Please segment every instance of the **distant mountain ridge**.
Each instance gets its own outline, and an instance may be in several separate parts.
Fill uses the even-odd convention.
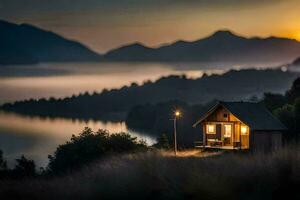
[[[155,48],[147,47],[139,42],[119,47],[109,51],[103,55],[96,53],[80,43],[72,40],[67,39],[55,33],[27,24],[16,24],[0,20],[0,65],[19,64],[29,64],[41,62],[78,62],[101,61],[121,61],[162,62],[250,62],[274,62],[289,63],[296,58],[300,56],[300,42],[292,39],[274,37],[262,38],[256,37],[248,38],[240,36],[228,30],[220,30],[207,37],[194,41],[186,41],[180,40],[176,42]]]
[[[34,26],[27,24],[20,24],[20,25],[0,20],[0,64],[29,64],[41,62],[65,62],[88,61],[100,61],[103,57],[90,49],[78,42],[66,39],[52,32],[43,30]]]
[[[191,42],[183,41],[178,41],[174,43],[156,48],[147,47],[139,43],[130,44],[107,52],[104,56],[107,60],[122,61],[155,61],[178,62],[182,62],[199,61],[203,62],[218,61],[239,61],[244,62],[251,61],[274,62],[289,62],[300,55],[300,44],[297,40],[291,39],[274,37],[262,38],[257,37],[247,38],[237,35],[227,30],[222,30],[216,32],[208,37]]]

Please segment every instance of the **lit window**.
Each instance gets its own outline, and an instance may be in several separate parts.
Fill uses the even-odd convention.
[[[231,137],[232,129],[232,125],[228,124],[226,125],[224,125],[224,137]]]
[[[215,125],[209,124],[211,125],[207,125],[207,134],[215,134]]]
[[[247,126],[243,125],[241,127],[241,134],[246,135],[248,131],[248,130]]]

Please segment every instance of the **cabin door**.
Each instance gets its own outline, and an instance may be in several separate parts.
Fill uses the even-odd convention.
[[[228,146],[232,145],[232,141],[233,129],[233,124],[229,124],[225,123],[227,124],[223,124],[223,144],[226,145],[230,145]]]

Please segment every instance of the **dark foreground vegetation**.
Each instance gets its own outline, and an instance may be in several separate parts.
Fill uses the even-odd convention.
[[[203,151],[199,151],[191,156],[188,150],[181,149],[183,156],[173,157],[172,143],[165,134],[158,138],[158,143],[150,147],[143,142],[125,133],[110,134],[104,130],[93,131],[89,128],[85,128],[78,136],[73,135],[69,141],[57,147],[55,153],[49,157],[49,165],[45,168],[37,170],[34,161],[28,159],[23,156],[17,160],[14,168],[8,168],[1,152],[0,155],[0,199],[96,199],[205,199],[246,199],[262,199],[266,200],[287,198],[296,199],[300,196],[297,189],[300,185],[300,147],[295,139],[289,139],[282,149],[272,152],[224,152],[214,153]]]
[[[221,155],[208,157],[201,157],[197,156],[189,157],[180,157],[166,156],[160,152],[155,151],[117,156],[108,157],[107,159],[94,162],[78,171],[64,176],[31,178],[25,179],[18,181],[6,179],[0,181],[0,197],[10,199],[205,199],[262,199],[266,200],[277,199],[299,199],[300,173],[300,151],[299,146],[290,146],[275,152],[266,154],[260,153],[249,154],[241,153],[225,153]]]
[[[70,173],[83,167],[96,160],[100,160],[112,155],[138,152],[142,152],[148,149],[148,148],[144,141],[139,141],[134,137],[126,133],[114,133],[110,134],[108,131],[99,129],[98,131],[94,132],[90,128],[86,127],[78,136],[72,135],[71,139],[64,144],[58,146],[54,154],[48,156],[49,160],[48,166],[37,171],[34,161],[27,159],[23,154],[20,159],[16,159],[16,163],[15,167],[11,169],[7,167],[7,163],[3,156],[3,152],[0,150],[0,179],[15,179],[17,180],[30,177],[39,177],[59,175]]]
[[[49,164],[47,169],[47,173],[52,174],[59,174],[72,171],[78,169],[83,166],[97,159],[101,159],[110,154],[117,153],[124,153],[141,151],[146,150],[147,147],[144,141],[137,141],[137,138],[133,137],[126,133],[121,133],[109,134],[109,132],[105,130],[98,130],[97,132],[93,132],[90,128],[85,128],[78,136],[72,135],[71,140],[64,144],[59,146],[55,152],[53,156],[49,156]]]
[[[0,107],[1,110],[10,111],[28,115],[36,115],[48,117],[60,117],[86,119],[124,119],[132,107],[149,103],[154,104],[174,100],[184,101],[190,104],[201,104],[209,102],[216,99],[221,100],[238,100],[247,99],[254,95],[261,97],[264,91],[274,92],[279,93],[283,92],[291,86],[293,80],[300,75],[299,73],[288,71],[284,72],[278,69],[270,70],[262,70],[248,69],[246,70],[233,70],[221,75],[206,75],[197,79],[190,79],[184,76],[175,76],[163,77],[154,82],[147,81],[141,85],[133,83],[129,86],[125,86],[119,89],[104,90],[100,93],[94,93],[92,94],[86,93],[62,99],[57,99],[53,98],[36,100],[34,99],[5,104]]]

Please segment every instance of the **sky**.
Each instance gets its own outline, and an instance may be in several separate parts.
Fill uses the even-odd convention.
[[[205,37],[220,29],[228,29],[240,35],[248,37],[256,36],[267,37],[272,35],[275,36],[292,38],[300,40],[300,0],[183,0],[0,0],[0,19],[2,19],[17,23],[29,23],[60,34],[68,38],[78,40],[98,52],[103,53],[111,49],[133,42],[140,42],[148,46],[154,47],[179,40],[185,40],[190,41]]]

